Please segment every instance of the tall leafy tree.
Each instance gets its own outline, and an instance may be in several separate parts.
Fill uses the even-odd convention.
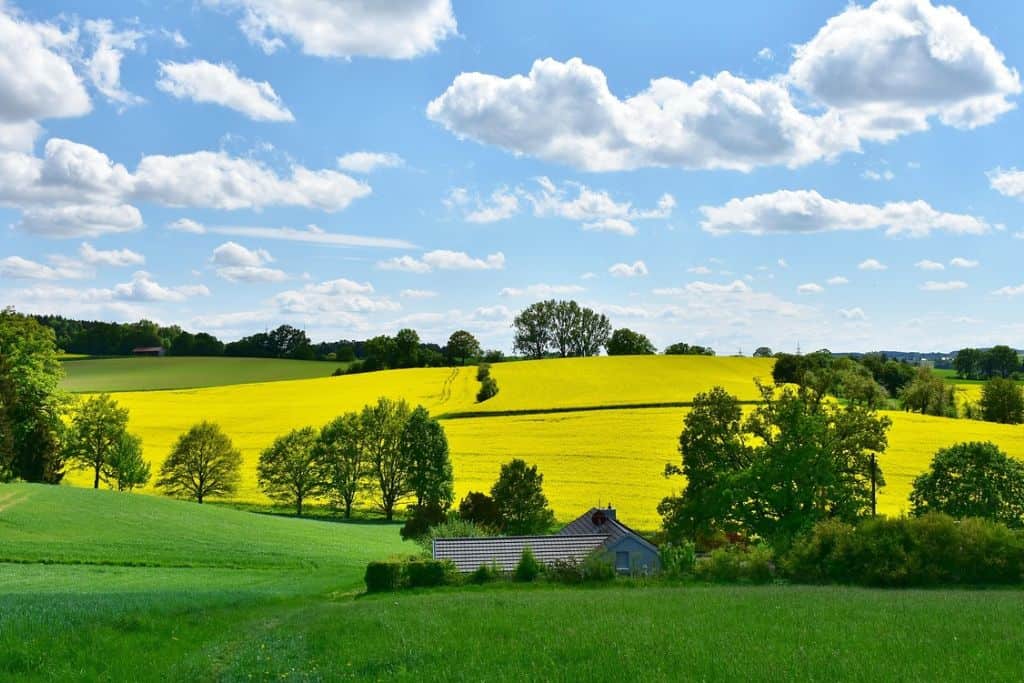
[[[204,421],[195,425],[178,438],[170,454],[163,464],[156,485],[171,496],[191,498],[202,504],[206,498],[213,496],[229,496],[237,491],[242,460],[241,453],[233,445],[230,439],[217,424]]]
[[[30,317],[18,314],[10,307],[0,311],[0,481],[18,478],[33,482],[57,483],[63,478],[63,464],[61,444],[63,425],[61,418],[68,397],[57,388],[63,372],[59,359],[54,331]]]
[[[141,437],[125,432],[111,451],[106,462],[103,467],[101,475],[105,483],[119,491],[131,491],[135,488],[143,486],[148,482],[151,476],[151,468],[149,463],[144,460]]]
[[[469,332],[465,330],[456,330],[449,338],[446,348],[447,355],[452,362],[458,360],[460,365],[464,365],[469,358],[478,357],[481,353],[481,347],[478,340]]]
[[[129,411],[121,406],[106,393],[89,398],[76,406],[72,414],[71,425],[66,446],[67,459],[81,469],[92,470],[94,487],[98,489],[104,468],[121,445],[127,431]]]
[[[366,459],[375,481],[379,504],[387,520],[392,521],[395,507],[412,492],[410,481],[411,459],[402,447],[402,435],[411,410],[405,401],[396,401],[383,397],[376,404],[366,406],[360,415],[361,428]]]
[[[452,464],[450,459],[448,442],[443,428],[437,420],[430,417],[429,413],[423,406],[418,406],[412,412],[405,424],[402,435],[401,447],[409,462],[409,487],[415,498],[417,507],[432,506],[445,511],[451,506],[454,497]]]
[[[683,342],[679,342],[670,345],[664,349],[664,355],[701,355],[714,356],[715,352],[711,348],[698,345],[693,345]]]
[[[403,328],[394,336],[395,348],[395,366],[401,368],[405,368],[417,366],[419,362],[420,342],[420,338],[418,334],[415,330],[408,328]]]
[[[498,478],[491,490],[491,496],[497,509],[502,532],[511,535],[529,535],[547,532],[555,520],[553,512],[548,506],[548,501],[543,491],[543,475],[539,473],[536,465],[530,467],[523,459],[516,459],[502,465]]]
[[[540,359],[545,356],[552,341],[552,319],[555,302],[551,300],[534,303],[518,314],[513,320],[514,336],[513,347],[515,351],[530,359]]]
[[[929,470],[915,479],[910,497],[913,513],[918,516],[931,512],[940,512],[957,518],[980,517],[991,519],[1018,528],[1024,526],[1024,463],[1009,457],[993,443],[972,442],[959,444],[939,450],[935,455]]]
[[[552,347],[559,356],[564,357],[573,355],[574,348],[578,345],[578,339],[580,334],[582,319],[582,310],[575,301],[559,301],[554,303],[550,320],[551,330],[550,334]]]
[[[573,340],[571,350],[573,356],[586,357],[598,355],[607,344],[612,332],[612,327],[610,321],[604,314],[600,314],[589,308],[583,307],[580,311],[576,334]]]
[[[619,328],[613,332],[607,343],[607,352],[609,356],[620,355],[648,355],[656,353],[656,349],[649,339],[641,333],[625,328]]]
[[[322,464],[316,457],[316,448],[319,435],[317,430],[311,426],[293,430],[275,440],[272,445],[261,453],[257,469],[258,482],[260,487],[268,497],[274,500],[295,505],[297,517],[302,515],[304,502],[310,498],[321,495],[325,485],[325,476]]]
[[[326,491],[332,498],[343,506],[345,518],[350,518],[353,505],[358,495],[366,487],[367,467],[366,451],[363,436],[360,414],[352,412],[337,417],[322,428],[315,449],[315,457],[323,469]]]
[[[953,366],[956,372],[957,377],[963,379],[976,379],[980,377],[983,371],[982,366],[982,352],[977,349],[971,348],[965,348],[957,352],[953,362]]]
[[[1015,381],[999,377],[994,377],[983,384],[980,402],[983,418],[987,421],[1009,424],[1019,424],[1024,422],[1024,389]]]
[[[985,377],[998,377],[1009,378],[1019,371],[1021,366],[1019,354],[1015,350],[1005,345],[997,345],[982,353],[982,366]]]
[[[942,377],[933,372],[929,368],[923,367],[917,371],[917,375],[908,383],[903,388],[899,395],[905,410],[929,415],[955,417],[956,411],[954,388],[946,383]]]

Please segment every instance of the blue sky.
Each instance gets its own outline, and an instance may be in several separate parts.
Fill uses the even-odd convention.
[[[362,338],[411,326],[438,343],[459,327],[477,333],[486,347],[509,350],[513,313],[541,297],[575,298],[664,346],[675,341],[710,344],[720,352],[802,348],[943,350],[996,343],[1023,344],[1024,171],[1020,76],[1024,7],[1017,3],[893,1],[858,6],[843,2],[687,3],[537,2],[182,0],[105,4],[0,0],[0,290],[3,302],[24,311],[113,320],[152,319],[233,338],[285,322],[305,327],[314,339]]]

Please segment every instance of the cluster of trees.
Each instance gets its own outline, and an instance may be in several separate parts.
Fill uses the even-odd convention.
[[[584,357],[598,355],[611,338],[612,328],[607,317],[573,301],[546,300],[532,304],[515,316],[513,323],[514,333],[513,349],[529,359],[539,359],[551,354],[561,357]]]
[[[687,485],[681,495],[665,498],[659,506],[669,538],[707,540],[726,533],[758,538],[782,548],[822,519],[831,518],[852,521],[874,512],[874,492],[885,483],[875,457],[886,449],[890,421],[865,405],[852,403],[842,406],[826,399],[824,394],[808,386],[759,385],[762,403],[745,417],[739,400],[719,387],[696,397],[691,411],[686,416],[678,444],[682,463],[666,465],[665,476],[685,476]]]
[[[897,396],[915,376],[917,369],[910,364],[890,359],[883,354],[866,354],[860,357],[835,356],[824,349],[807,355],[798,355],[781,353],[775,354],[776,361],[773,371],[773,380],[777,383],[808,385],[824,388],[840,398],[866,398],[883,399],[889,396]]]
[[[503,360],[501,352],[491,351],[485,354],[478,340],[469,331],[457,330],[451,334],[445,347],[422,343],[417,332],[407,327],[397,332],[394,336],[382,335],[366,340],[362,345],[362,355],[358,364],[349,369],[353,372],[419,367],[439,367],[449,365],[464,365],[469,361],[486,357],[491,363]]]
[[[1021,371],[1022,367],[1020,356],[1017,351],[1006,345],[998,345],[988,349],[966,348],[960,350],[956,355],[953,362],[953,366],[958,378],[975,380],[980,379],[988,379],[996,377],[1005,378],[1011,378]]]
[[[712,348],[699,345],[694,345],[681,342],[672,344],[665,348],[664,355],[687,355],[710,356],[716,356],[715,352]]]

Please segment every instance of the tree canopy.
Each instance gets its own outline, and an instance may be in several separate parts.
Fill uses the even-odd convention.
[[[514,320],[514,349],[528,358],[539,359],[551,353],[561,357],[581,357],[597,355],[608,343],[611,333],[611,325],[607,317],[588,308],[580,306],[577,302],[548,300],[532,304],[517,315]]]
[[[1009,424],[1019,424],[1024,422],[1024,389],[1016,381],[997,376],[990,379],[983,384],[980,402],[983,419],[987,421]]]
[[[170,454],[163,464],[156,485],[171,496],[192,498],[201,504],[207,498],[213,496],[227,496],[236,492],[239,483],[242,458],[241,453],[233,445],[229,437],[214,423],[204,421],[195,425],[178,438]]]
[[[76,406],[72,412],[71,424],[65,448],[68,460],[81,469],[92,470],[94,475],[93,487],[98,489],[104,468],[118,449],[122,447],[124,438],[126,434],[129,415],[128,410],[119,406],[108,394],[101,394],[87,399]]]
[[[257,469],[258,482],[260,487],[268,497],[274,500],[295,505],[297,516],[302,516],[303,504],[307,499],[323,494],[326,479],[322,464],[316,457],[316,447],[319,435],[316,429],[311,426],[293,430],[275,439],[272,445],[261,453]]]
[[[607,345],[607,355],[650,355],[656,353],[656,349],[650,340],[645,335],[626,328],[618,328],[612,334]]]
[[[498,513],[498,519],[502,531],[509,535],[529,535],[547,533],[554,521],[554,515],[543,492],[543,475],[539,473],[536,465],[530,466],[522,459],[515,459],[501,466],[499,476],[491,490],[491,496]]]

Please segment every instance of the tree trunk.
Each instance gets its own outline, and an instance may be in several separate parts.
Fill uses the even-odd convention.
[[[302,515],[303,503],[303,499],[300,495],[297,498],[297,516],[301,517]]]
[[[94,489],[98,489],[100,481],[100,472],[101,466],[97,465],[95,468],[94,485]]]
[[[351,499],[345,499],[345,510],[344,515],[345,519],[349,519],[351,515],[352,501]]]
[[[200,491],[198,494],[197,492],[197,500],[198,504],[202,504],[203,502],[203,495]]]

